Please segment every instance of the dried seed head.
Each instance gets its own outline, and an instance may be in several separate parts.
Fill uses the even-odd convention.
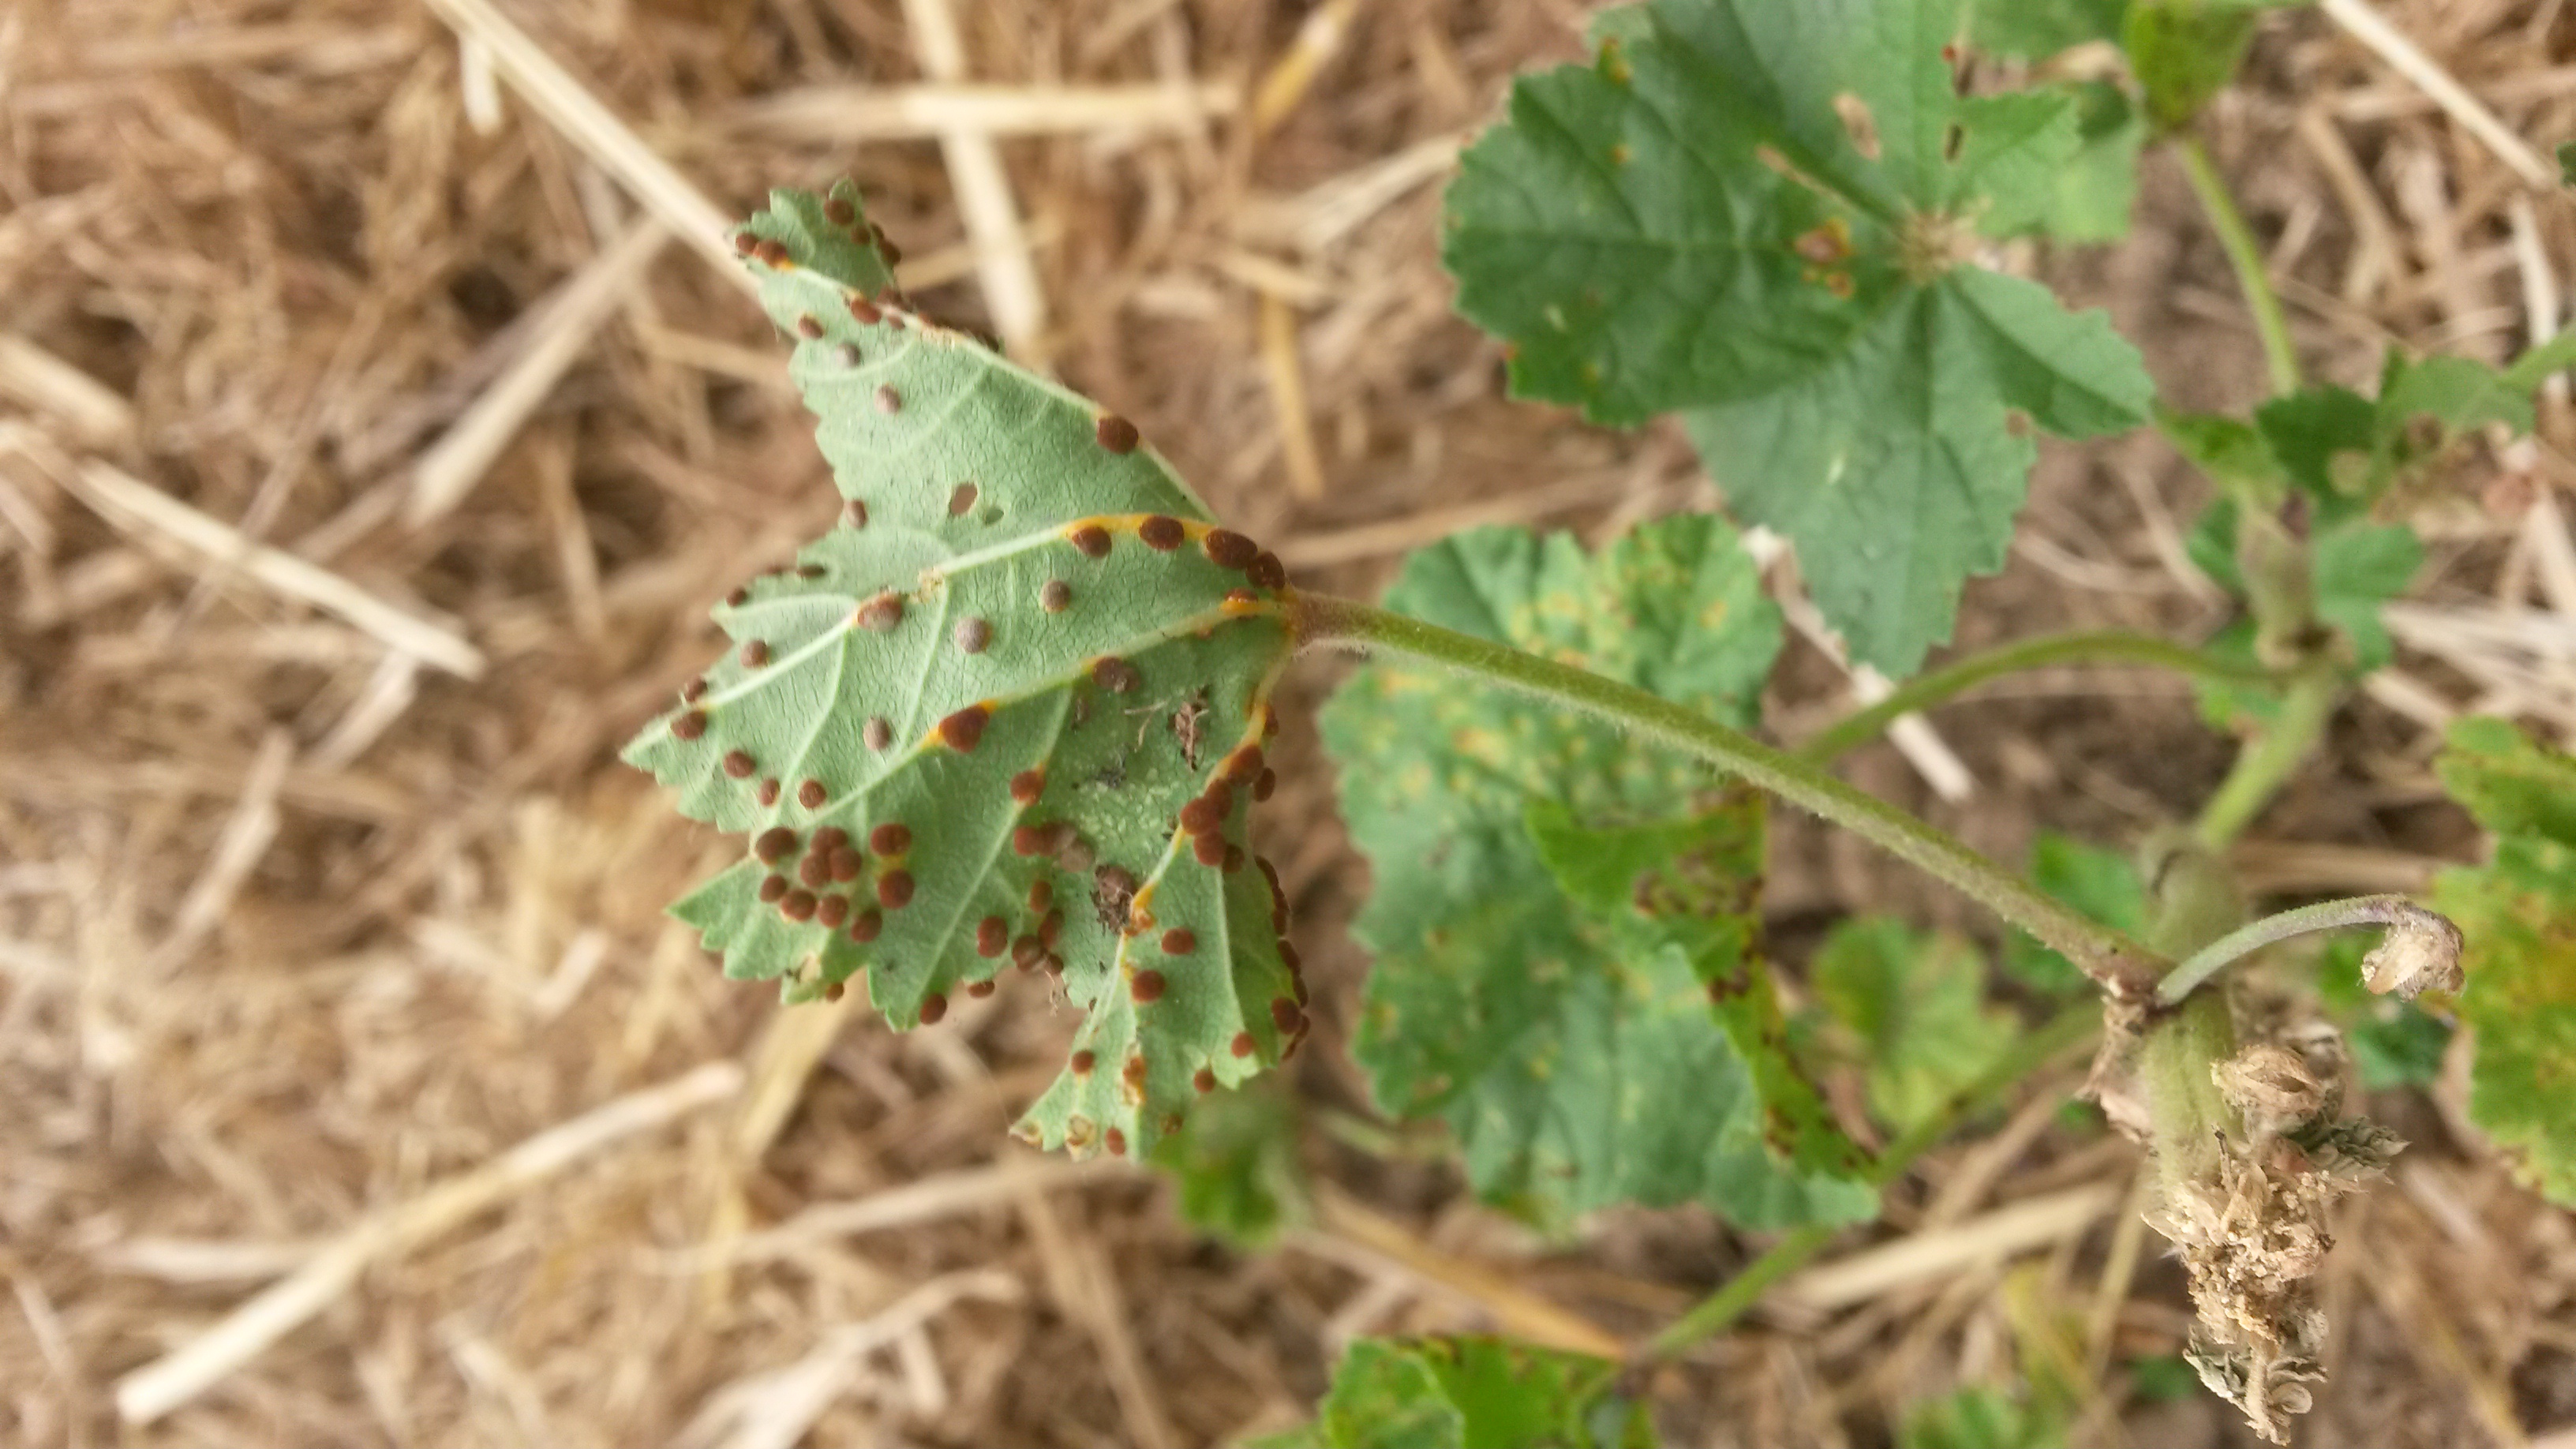
[[[726,775],[735,779],[742,779],[750,777],[756,769],[755,762],[747,752],[737,749],[727,753],[723,760],[723,768]]]
[[[909,903],[913,897],[915,888],[914,879],[908,871],[897,869],[884,873],[877,881],[876,891],[879,904],[886,909],[900,909]]]
[[[836,929],[843,925],[849,915],[850,901],[841,895],[825,895],[819,899],[816,917],[819,923],[828,929]]]
[[[758,899],[765,904],[774,904],[784,898],[791,886],[782,875],[771,874],[765,877],[758,891]]]
[[[1095,560],[1107,557],[1112,547],[1111,537],[1106,529],[1096,524],[1085,524],[1074,529],[1068,536],[1070,542],[1082,554]]]
[[[870,850],[881,856],[900,856],[909,850],[914,837],[908,827],[898,822],[887,822],[874,827],[868,841]]]
[[[875,390],[874,405],[880,414],[891,416],[900,412],[902,404],[901,396],[892,385],[881,385]]]
[[[950,714],[941,720],[938,729],[942,741],[950,748],[960,753],[972,752],[981,740],[991,716],[990,705],[978,704]]]
[[[1133,423],[1118,415],[1104,415],[1097,420],[1095,426],[1095,438],[1100,447],[1114,454],[1123,455],[1132,452],[1141,441],[1139,432]]]
[[[802,922],[812,919],[816,912],[818,904],[817,897],[811,892],[799,889],[790,891],[779,903],[780,914],[790,921]]]
[[[863,730],[864,742],[871,751],[881,752],[890,746],[892,739],[891,724],[881,716],[872,716],[865,723]]]
[[[1275,591],[1286,587],[1288,582],[1284,566],[1274,553],[1264,551],[1257,554],[1246,567],[1247,578],[1255,587]]]
[[[2403,920],[2391,924],[2384,939],[2361,962],[2364,987],[2376,994],[2393,993],[2410,1000],[2427,989],[2456,994],[2464,987],[2463,940],[2458,928],[2438,913],[2409,905],[2402,909]]]
[[[1139,525],[1139,538],[1150,547],[1160,552],[1170,552],[1179,548],[1186,538],[1185,527],[1178,519],[1159,514],[1146,517]]]
[[[1259,546],[1245,535],[1221,528],[1212,530],[1202,540],[1202,549],[1211,561],[1224,568],[1239,570],[1246,568],[1260,552]]]
[[[708,726],[708,714],[702,710],[691,710],[674,718],[670,726],[670,734],[684,741],[693,741],[703,736]]]
[[[968,654],[980,654],[989,646],[993,631],[988,620],[971,616],[959,620],[952,631],[953,641],[960,650]]]
[[[1047,581],[1040,589],[1039,598],[1042,608],[1048,613],[1060,613],[1069,607],[1072,600],[1072,591],[1066,582],[1060,579]]]
[[[919,1016],[921,1026],[933,1026],[945,1017],[948,1005],[947,999],[942,993],[931,992],[922,1000]]]
[[[753,848],[756,856],[764,863],[775,863],[796,851],[798,840],[795,832],[785,827],[772,827],[756,837]]]
[[[1172,955],[1187,955],[1193,953],[1197,944],[1194,933],[1186,928],[1174,928],[1163,932],[1160,943],[1163,952]]]
[[[1147,1004],[1160,1000],[1167,990],[1167,980],[1161,972],[1151,969],[1138,971],[1130,983],[1131,998],[1139,1004]]]
[[[976,936],[976,948],[979,955],[988,959],[1000,956],[1008,944],[1008,926],[1002,917],[996,915],[983,918],[978,924]]]

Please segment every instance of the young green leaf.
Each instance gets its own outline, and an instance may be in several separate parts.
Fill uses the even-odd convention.
[[[2445,870],[2435,883],[2436,906],[2459,926],[2466,940],[2466,987],[2458,1004],[2463,1022],[2476,1033],[2469,1102],[2471,1118],[2516,1160],[2517,1171],[2555,1202],[2576,1205],[2576,1116],[2566,1111],[2570,1074],[2576,1067],[2576,903],[2576,759],[2538,745],[2501,720],[2470,719],[2454,724],[2438,767],[2446,786],[2498,837],[2491,860],[2481,868]]]
[[[1843,1030],[1850,1057],[1866,1066],[1869,1098],[1877,1116],[1901,1132],[1937,1112],[2008,1050],[2017,1032],[2009,1014],[1984,1005],[1984,957],[1970,942],[1946,933],[1922,933],[1894,919],[1870,917],[1843,921],[1832,931],[1811,965],[1808,977],[1818,1002]]]
[[[1354,932],[1377,953],[1354,1048],[1389,1111],[1448,1116],[1479,1190],[1549,1216],[1621,1202],[1702,1202],[1748,1225],[1857,1220],[1876,1211],[1856,1166],[1802,1171],[1836,1155],[1768,1059],[1749,1067],[1728,1033],[1756,1020],[1769,987],[1753,954],[1752,885],[1760,860],[1760,813],[1748,799],[1723,794],[1700,766],[1626,740],[1614,727],[1448,678],[1380,664],[1358,671],[1324,711],[1323,737],[1340,764],[1344,815],[1377,880]],[[1414,555],[1386,602],[1393,610],[1588,667],[1726,720],[1747,724],[1780,639],[1779,619],[1730,531],[1710,517],[1677,517],[1646,526],[1589,558],[1568,538],[1494,529],[1461,534]],[[1589,829],[1596,844],[1626,850],[1658,831],[1685,854],[1637,900],[1638,871],[1560,882],[1566,842]],[[1704,921],[1659,918],[1668,896],[1709,914]],[[1712,987],[1730,1002],[1724,1021],[1711,1007]]]
[[[2141,936],[2148,926],[2145,888],[2132,861],[2124,854],[2097,848],[2070,837],[2043,830],[2032,844],[2030,878],[2044,892],[2123,932]],[[2016,931],[2004,938],[2001,963],[2005,971],[2035,990],[2054,996],[2070,996],[2090,990],[2090,982],[2070,960]]]
[[[1263,1442],[1268,1446],[1313,1445],[1326,1449],[1650,1449],[1658,1442],[1644,1404],[1618,1392],[1620,1365],[1607,1360],[1484,1336],[1400,1340],[1364,1339],[1353,1342],[1337,1367],[1317,1423],[1301,1433]]]
[[[1446,261],[1459,280],[1458,309],[1513,344],[1512,385],[1519,395],[1579,405],[1596,421],[1627,425],[1678,408],[1736,511],[1795,540],[1814,596],[1860,658],[1902,675],[1948,633],[1963,578],[1999,567],[2035,452],[2029,425],[2070,437],[2117,431],[2141,421],[2153,389],[2136,354],[2097,313],[2067,314],[2043,288],[1960,263],[1978,237],[2033,228],[2052,213],[2062,172],[2084,144],[2073,97],[2052,92],[1960,99],[1942,53],[1961,20],[1955,0],[1814,8],[1741,0],[1658,0],[1605,20],[1598,62],[1522,78],[1507,118],[1466,152],[1450,196]]]
[[[2145,92],[2148,115],[2159,133],[2179,131],[2232,79],[2250,45],[2264,8],[2279,0],[2132,0],[2123,21],[2122,42],[2132,69]]]
[[[2036,1404],[1994,1388],[1976,1387],[1962,1389],[1912,1407],[1895,1439],[1898,1449],[2056,1449],[2066,1443],[2070,1427],[2062,1415],[2051,1413]]]
[[[2382,605],[2404,594],[2424,559],[2423,547],[2410,528],[2368,522],[2366,515],[2351,514],[2341,522],[2316,528],[2310,535],[2312,577],[2317,615],[2350,641],[2352,669],[2361,674],[2385,666],[2394,655],[2394,643],[2379,615]],[[2207,507],[2185,544],[2191,560],[2221,586],[2241,591],[2242,581],[2235,556],[2237,505],[2224,497]],[[2277,689],[2203,678],[2195,686],[2204,716],[2220,728],[2272,718],[2280,706]],[[2254,624],[2242,619],[2214,636],[2205,647],[2215,657],[2250,667],[2257,664]]]
[[[864,969],[872,1002],[899,1026],[936,1021],[955,992],[984,993],[1006,968],[1055,973],[1083,1017],[1069,1069],[1015,1130],[1043,1145],[1141,1154],[1197,1101],[1202,1077],[1230,1086],[1278,1059],[1302,1031],[1302,988],[1283,945],[1274,884],[1245,865],[1271,687],[1290,652],[1276,558],[1210,523],[1208,511],[1122,421],[906,310],[847,182],[827,197],[781,190],[738,238],[769,313],[797,342],[790,371],[819,419],[818,438],[844,501],[840,527],[803,549],[795,569],[751,582],[715,612],[736,647],[627,747],[626,758],[677,790],[683,813],[746,836],[743,858],[673,907],[737,978],[780,978],[791,1002],[834,991]]]
[[[1276,1075],[1207,1097],[1188,1117],[1181,1130],[1161,1140],[1152,1163],[1176,1183],[1180,1215],[1194,1227],[1245,1251],[1268,1246],[1282,1227],[1302,1222],[1310,1213],[1308,1188],[1297,1154],[1297,1103]]]
[[[1972,47],[1990,55],[2028,62],[2044,61],[2072,47],[2090,42],[2117,42],[2129,0],[1979,0],[1971,6],[1969,36]]]

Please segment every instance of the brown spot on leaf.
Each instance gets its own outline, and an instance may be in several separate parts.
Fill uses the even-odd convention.
[[[708,714],[702,710],[692,710],[675,717],[670,726],[670,734],[684,741],[693,741],[703,736],[708,726]]]
[[[1261,551],[1258,545],[1248,537],[1230,530],[1220,528],[1211,530],[1202,540],[1202,550],[1211,561],[1225,568],[1239,570],[1246,568]]]
[[[1158,514],[1149,516],[1140,523],[1138,530],[1140,539],[1158,552],[1170,552],[1179,548],[1186,538],[1186,529],[1179,519]]]
[[[784,876],[772,873],[766,876],[758,890],[758,899],[765,904],[774,904],[785,897],[790,887]]]
[[[1172,928],[1163,933],[1160,943],[1163,952],[1172,955],[1187,955],[1193,953],[1197,945],[1194,933],[1186,928]]]
[[[773,863],[784,858],[796,850],[799,841],[794,831],[784,827],[773,827],[756,837],[753,847],[755,855],[764,863]]]
[[[990,978],[970,983],[965,989],[970,997],[978,999],[988,998],[994,994],[998,984]]]
[[[863,730],[864,743],[872,751],[881,752],[890,746],[892,739],[891,724],[881,716],[872,716],[865,723]]]
[[[890,592],[878,595],[860,606],[856,617],[859,625],[874,632],[887,633],[899,626],[904,616],[904,605],[901,597]]]
[[[1008,944],[1008,925],[999,915],[989,915],[979,922],[976,934],[976,948],[979,956],[990,959],[1000,956]]]
[[[1039,598],[1042,608],[1048,613],[1060,613],[1069,607],[1072,600],[1072,591],[1065,581],[1059,579],[1046,582],[1040,589]]]
[[[883,920],[881,912],[873,907],[860,911],[852,921],[848,933],[849,938],[854,942],[864,944],[876,939],[882,930]]]
[[[1132,691],[1142,683],[1142,673],[1131,663],[1113,656],[1104,656],[1094,662],[1091,671],[1094,682],[1102,688],[1113,693],[1124,693]]]
[[[879,385],[875,391],[874,404],[880,414],[891,416],[900,412],[902,405],[901,397],[897,390],[890,385]]]
[[[912,833],[907,826],[896,822],[887,822],[876,826],[869,836],[869,848],[879,855],[901,855],[908,850],[913,840]]]
[[[790,891],[779,903],[779,912],[788,920],[800,923],[812,919],[816,912],[818,904],[817,897],[811,892],[799,889]]]
[[[796,330],[801,337],[811,340],[820,338],[823,334],[823,328],[819,320],[810,315],[799,315],[796,324]]]
[[[757,800],[762,807],[774,807],[781,796],[781,782],[775,778],[764,778],[757,789]]]
[[[1010,793],[1014,803],[1024,807],[1035,803],[1043,792],[1045,781],[1044,770],[1033,768],[1016,773],[1010,783]]]
[[[726,775],[735,779],[746,779],[754,773],[756,765],[752,758],[747,752],[737,749],[727,753],[723,760],[723,770]]]
[[[816,920],[828,929],[837,929],[845,923],[849,915],[850,903],[847,898],[839,895],[824,895],[818,902]]]
[[[1255,1040],[1249,1032],[1239,1032],[1234,1037],[1230,1045],[1230,1053],[1237,1058],[1247,1058],[1253,1055],[1256,1048]]]
[[[885,873],[877,880],[876,891],[879,904],[886,909],[901,909],[913,899],[915,887],[914,879],[908,871],[897,869]]]
[[[982,738],[991,716],[990,705],[978,704],[955,712],[943,718],[938,727],[940,738],[950,748],[960,753],[972,752]]]
[[[1274,553],[1262,551],[1246,567],[1247,578],[1257,588],[1275,590],[1286,588],[1288,581],[1283,564]]]
[[[983,653],[991,641],[993,631],[989,621],[981,617],[969,616],[958,621],[952,632],[953,641],[960,650],[970,655]]]
[[[930,992],[922,1001],[919,1016],[921,1026],[933,1026],[944,1018],[948,1007],[948,1000],[942,993]]]
[[[1203,1066],[1193,1074],[1193,1086],[1196,1091],[1202,1094],[1212,1093],[1217,1088],[1217,1079],[1212,1069]]]
[[[1111,536],[1106,529],[1096,524],[1084,524],[1074,529],[1067,537],[1075,548],[1085,556],[1096,560],[1107,557],[1111,550],[1112,544]]]
[[[1122,455],[1130,453],[1138,446],[1141,440],[1139,432],[1135,425],[1125,418],[1113,414],[1101,416],[1095,423],[1095,438],[1100,447],[1113,454]]]
[[[1073,1052],[1069,1064],[1074,1074],[1078,1076],[1088,1075],[1093,1069],[1096,1062],[1096,1054],[1087,1048]]]

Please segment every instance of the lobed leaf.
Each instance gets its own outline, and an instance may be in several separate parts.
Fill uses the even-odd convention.
[[[2029,231],[2060,212],[2064,179],[2092,133],[2071,92],[1959,98],[1944,53],[1962,18],[1956,0],[1895,0],[1873,5],[1789,6],[1754,0],[1654,0],[1603,19],[1597,63],[1521,78],[1506,119],[1467,150],[1450,196],[1446,261],[1459,280],[1458,310],[1512,343],[1511,381],[1517,395],[1575,404],[1596,422],[1634,424],[1659,411],[1683,409],[1693,438],[1739,514],[1795,540],[1817,601],[1860,657],[1902,675],[1949,632],[1963,578],[1999,567],[2035,452],[2025,421],[2070,437],[2115,431],[2142,421],[2153,388],[2136,354],[2097,313],[2069,315],[2041,288],[1958,263],[1975,237]]]
[[[2464,933],[2466,984],[2458,1005],[2462,1021],[2476,1034],[2469,1103],[2470,1118],[2515,1160],[2518,1172],[2554,1202],[2576,1205],[2576,1118],[2565,1107],[2576,1095],[2576,759],[2538,745],[2501,720],[2467,719],[2454,724],[2437,768],[2447,787],[2498,835],[2492,858],[2481,868],[2445,870],[2435,881],[2434,902]]]
[[[1015,1130],[1044,1146],[1143,1154],[1206,1090],[1243,1081],[1292,1048],[1304,1030],[1301,986],[1268,867],[1252,869],[1249,808],[1268,788],[1262,756],[1272,685],[1290,653],[1277,559],[1224,529],[1125,422],[905,309],[854,190],[844,181],[827,197],[781,190],[737,239],[773,320],[797,341],[791,367],[844,501],[840,527],[803,549],[793,570],[753,581],[714,612],[737,646],[628,746],[625,757],[676,790],[682,813],[747,836],[743,858],[673,907],[738,979],[780,979],[790,1002],[833,993],[862,971],[874,1005],[899,1027],[938,1021],[954,993],[988,994],[1005,968],[1049,973],[1083,1016],[1068,1069]]]
[[[1644,1403],[1618,1392],[1621,1366],[1608,1360],[1485,1336],[1399,1340],[1363,1339],[1353,1342],[1340,1361],[1316,1423],[1300,1433],[1263,1442],[1270,1446],[1311,1445],[1326,1449],[1651,1449],[1657,1440]]]
[[[1549,1217],[1617,1202],[1700,1202],[1749,1225],[1861,1219],[1876,1211],[1856,1158],[1764,1028],[1777,1026],[1753,911],[1762,840],[1759,801],[1721,791],[1701,766],[1630,742],[1611,726],[1432,674],[1380,664],[1358,671],[1324,711],[1323,737],[1340,765],[1344,816],[1377,877],[1354,933],[1377,954],[1354,1047],[1382,1104],[1395,1114],[1447,1116],[1478,1191]],[[1588,559],[1569,538],[1495,529],[1460,534],[1412,556],[1387,605],[1422,619],[1593,669],[1722,718],[1747,723],[1781,638],[1778,617],[1729,529],[1704,516],[1648,524]]]
[[[1865,1068],[1870,1101],[1878,1117],[1901,1132],[1940,1111],[1958,1092],[1991,1068],[2018,1035],[2010,1015],[1984,1004],[1984,957],[1971,942],[1944,932],[1918,932],[1899,920],[1866,916],[1837,924],[1810,966],[1809,979],[1819,1005],[1844,1030],[1848,1054]]]
[[[1181,1130],[1162,1139],[1151,1160],[1176,1185],[1178,1211],[1190,1225],[1244,1251],[1268,1246],[1284,1226],[1301,1225],[1311,1214],[1310,1192],[1297,1154],[1297,1103],[1275,1075],[1211,1096],[1189,1115]]]

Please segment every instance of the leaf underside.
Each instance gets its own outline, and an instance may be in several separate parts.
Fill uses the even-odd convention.
[[[1205,1090],[1243,1081],[1291,1049],[1306,1025],[1275,879],[1250,850],[1250,806],[1269,786],[1262,754],[1272,686],[1290,653],[1277,560],[1210,522],[1207,509],[1125,423],[903,307],[854,190],[844,181],[827,197],[780,190],[739,238],[767,311],[796,344],[791,366],[844,502],[840,526],[800,551],[796,568],[751,581],[713,614],[736,646],[628,746],[625,757],[676,790],[683,814],[747,836],[743,858],[673,906],[737,979],[780,979],[789,1002],[830,994],[862,972],[873,1004],[901,1028],[938,1020],[955,994],[986,995],[1009,968],[1048,980],[1083,1014],[1068,1068],[1014,1131],[1043,1146],[1144,1154]]]
[[[2065,90],[1959,98],[1941,52],[1959,31],[1959,4],[1910,0],[1871,5],[1780,5],[1768,0],[1656,0],[1602,17],[1598,60],[1516,81],[1507,118],[1467,150],[1450,194],[1446,262],[1459,281],[1458,310],[1512,344],[1511,385],[1522,396],[1577,405],[1594,421],[1625,426],[1678,410],[1736,513],[1793,539],[1817,602],[1860,658],[1902,675],[1949,633],[1963,579],[1999,568],[2035,453],[2031,426],[2073,438],[2120,430],[2142,421],[2153,388],[2136,353],[2098,312],[2068,314],[2040,287],[1958,262],[1979,235],[2012,235],[2070,213],[2100,227],[2106,203],[2061,191],[2086,149],[2121,129],[2117,118],[2094,125]]]
[[[1866,1219],[1877,1207],[1858,1158],[1786,1051],[1755,913],[1763,835],[1759,799],[1725,791],[1701,766],[1634,743],[1609,726],[1432,674],[1374,663],[1353,676],[1324,711],[1323,737],[1339,764],[1344,815],[1376,878],[1354,933],[1376,953],[1354,1049],[1388,1111],[1448,1119],[1478,1191],[1547,1220],[1617,1202],[1702,1203],[1751,1226]],[[1780,639],[1778,617],[1729,529],[1709,517],[1677,517],[1646,526],[1589,558],[1568,537],[1480,529],[1415,553],[1386,602],[1391,609],[1620,678],[1721,718],[1747,723]]]

